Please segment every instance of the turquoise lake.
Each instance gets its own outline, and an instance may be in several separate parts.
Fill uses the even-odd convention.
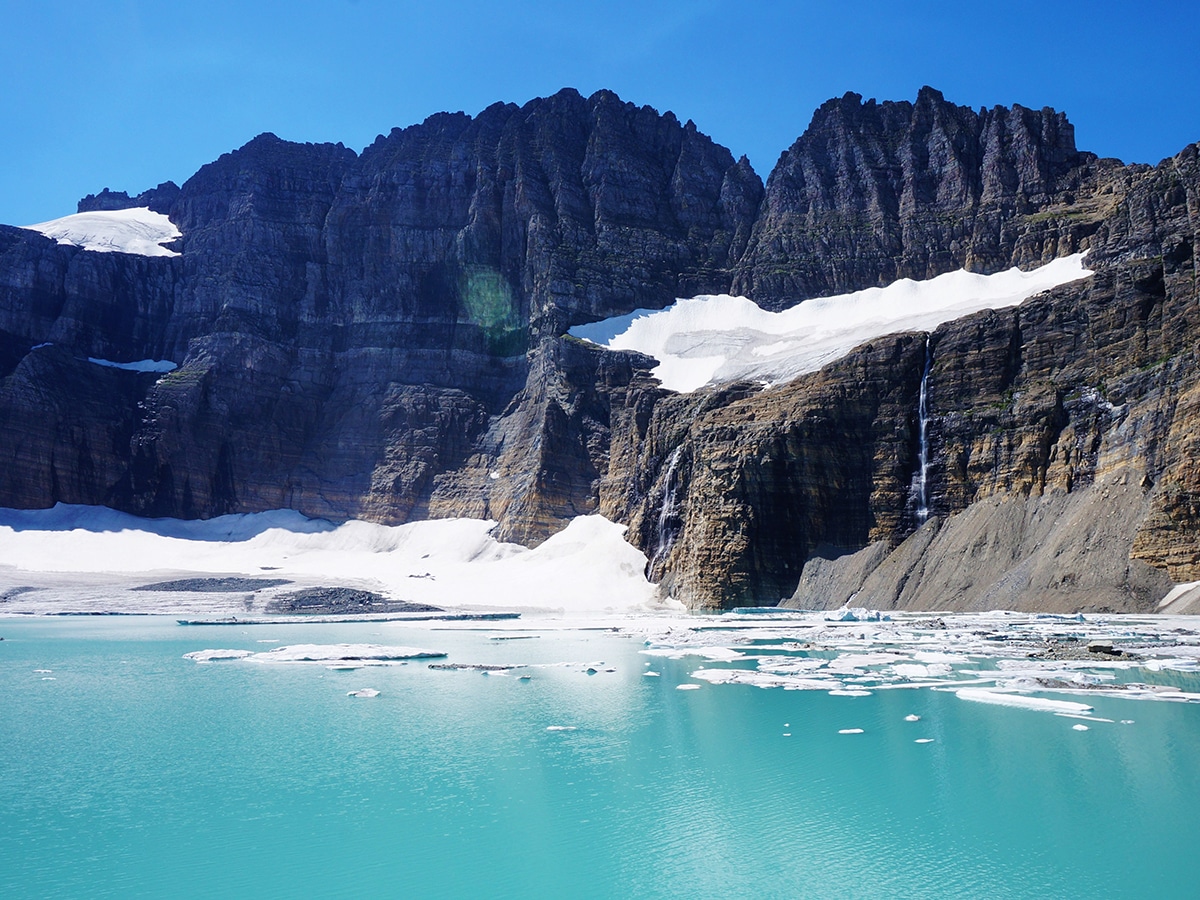
[[[1071,718],[965,701],[946,691],[895,690],[859,697],[720,684],[679,692],[697,661],[647,658],[639,640],[602,631],[547,632],[533,639],[496,641],[492,631],[367,624],[181,628],[166,618],[0,619],[0,897],[97,897],[1195,897],[1200,889],[1194,825],[1200,806],[1200,705],[1100,697],[1095,714],[1117,721],[1076,732]],[[571,665],[537,668],[530,677],[429,669],[429,661],[343,672],[309,664],[195,663],[182,654],[207,648],[269,649],[265,642],[398,644],[447,651],[449,663],[593,663],[596,675]],[[372,699],[349,698],[346,692],[368,686],[382,692]]]

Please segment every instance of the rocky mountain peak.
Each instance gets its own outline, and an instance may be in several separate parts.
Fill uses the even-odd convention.
[[[1042,527],[1108,496],[1091,486],[1119,482],[1125,518],[1105,526],[1105,573],[1077,572],[1089,595],[1145,604],[1168,576],[1200,578],[1200,470],[1196,466],[1196,279],[1200,186],[1195,147],[1153,169],[1079,153],[1068,118],[1049,108],[957,106],[928,86],[912,101],[876,101],[851,92],[822,105],[764,182],[751,166],[686,121],[600,90],[586,99],[572,88],[522,104],[496,103],[476,115],[442,113],[379,137],[359,154],[339,144],[298,144],[266,133],[203,167],[179,188],[170,182],[135,197],[108,190],[81,200],[80,210],[149,205],[182,230],[175,258],[81,251],[27,230],[0,227],[0,506],[101,503],[136,513],[192,517],[287,507],[310,515],[391,522],[441,516],[496,518],[499,538],[536,543],[577,515],[603,510],[655,559],[652,575],[692,606],[773,602],[808,583],[858,590],[871,567],[895,550],[894,602],[911,605],[956,582],[947,574],[960,555],[921,556],[945,517],[1013,500],[1005,521],[980,518],[968,546],[991,546],[1027,519],[1022,547],[1054,547]],[[666,391],[648,374],[653,360],[564,339],[568,327],[704,293],[738,292],[776,310],[814,297],[965,268],[981,273],[1035,265],[1086,249],[1093,278],[1010,310],[944,324],[934,336],[903,334],[870,342],[835,364],[770,391],[745,382],[683,396]],[[910,511],[918,444],[928,445],[928,529]],[[91,363],[90,357],[118,363],[170,359],[179,367],[166,375]],[[934,581],[909,576],[928,561]],[[949,525],[937,540],[959,547]],[[919,395],[931,411],[918,428]],[[968,596],[1008,598],[966,586]],[[1009,561],[984,561],[1003,576]],[[1037,506],[1056,490],[1068,499]]]

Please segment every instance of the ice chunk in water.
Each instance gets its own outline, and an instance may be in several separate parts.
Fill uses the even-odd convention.
[[[349,697],[362,698],[373,698],[380,695],[380,691],[372,688],[365,688],[354,691],[347,692]]]
[[[955,692],[958,698],[977,702],[1051,712],[1083,713],[1090,711],[1094,708],[1083,703],[1045,698],[978,688],[964,688]]]
[[[184,654],[183,658],[201,662],[207,662],[219,660],[227,660],[242,659],[253,655],[253,651],[233,649],[208,649],[199,651],[195,651]]]

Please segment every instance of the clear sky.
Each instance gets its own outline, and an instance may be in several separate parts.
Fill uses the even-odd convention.
[[[751,162],[764,177],[824,100],[850,90],[881,99],[913,99],[923,83],[939,88],[952,102],[975,107],[1017,103],[1064,110],[1075,125],[1078,147],[1129,161],[1156,162],[1200,138],[1200,3],[1195,0],[1071,3],[1037,0],[937,2],[710,0],[577,0],[559,3],[509,0],[366,0],[193,2],[0,0],[0,222],[25,225],[74,212],[77,198],[105,187],[134,193],[168,179],[181,183],[203,164],[266,130],[295,141],[339,141],[359,151],[379,134],[443,110],[475,113],[498,100],[521,103],[571,85],[585,94],[608,87],[626,100],[674,112]]]

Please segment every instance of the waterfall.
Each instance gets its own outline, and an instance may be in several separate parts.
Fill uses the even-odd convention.
[[[916,504],[915,515],[918,527],[928,519],[929,513],[928,488],[929,449],[928,438],[928,409],[927,392],[928,380],[932,364],[931,335],[927,335],[925,345],[925,359],[923,372],[920,384],[918,406],[919,432],[918,468],[915,478],[914,492]]]
[[[681,444],[675,448],[669,457],[663,482],[662,496],[657,523],[655,548],[647,568],[647,575],[652,579],[660,566],[664,562],[672,547],[679,530],[677,519],[679,508],[678,490],[679,486],[676,474],[683,447]]]

